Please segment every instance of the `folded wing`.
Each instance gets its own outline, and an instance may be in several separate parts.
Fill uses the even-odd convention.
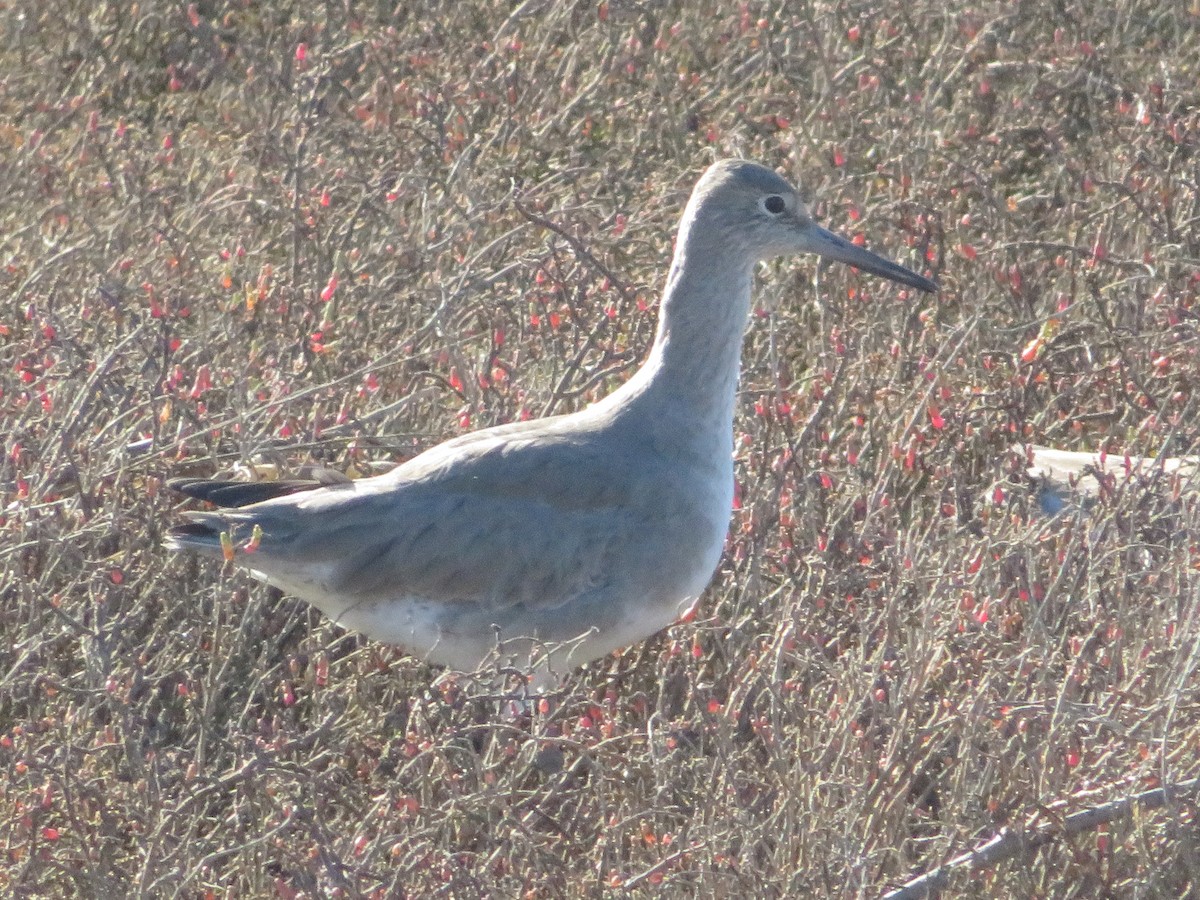
[[[189,480],[171,484],[181,492],[228,508],[220,511],[188,513],[188,522],[171,531],[168,542],[173,547],[222,558],[222,532],[228,534],[237,562],[263,579],[313,602],[332,595],[347,603],[372,603],[406,595],[436,602],[556,607],[597,589],[613,575],[613,558],[638,559],[638,553],[622,554],[616,543],[637,540],[651,498],[638,489],[638,478],[595,478],[595,473],[620,464],[617,458],[604,459],[595,442],[573,441],[569,435],[546,435],[544,428],[535,441],[511,434],[483,432],[440,446],[383,476],[327,487],[305,482],[238,483]]]

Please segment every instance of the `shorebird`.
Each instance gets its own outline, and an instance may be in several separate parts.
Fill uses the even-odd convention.
[[[649,637],[689,611],[707,587],[722,553],[733,500],[733,419],[743,337],[749,315],[754,268],[759,261],[807,251],[926,292],[937,291],[936,283],[818,226],[792,186],[772,170],[746,160],[717,161],[700,178],[682,215],[653,345],[642,367],[618,390],[583,411],[479,430],[441,443],[383,475],[332,485],[289,482],[171,481],[170,488],[225,509],[192,512],[167,538],[169,548],[232,561],[255,577],[307,601],[340,625],[454,670],[470,672],[490,661],[515,661],[540,681]]]

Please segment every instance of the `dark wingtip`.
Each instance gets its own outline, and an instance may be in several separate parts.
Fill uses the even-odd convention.
[[[217,530],[207,523],[196,521],[190,521],[173,527],[169,531],[170,537],[183,539],[186,538],[203,538],[210,537],[220,534]]]
[[[221,531],[216,527],[203,521],[189,521],[169,528],[164,544],[167,548],[176,551],[190,551],[210,556],[215,556],[222,553],[220,539]]]
[[[320,482],[295,480],[249,482],[213,480],[200,478],[176,478],[167,481],[167,487],[178,493],[225,508],[238,508],[271,499],[321,487]]]

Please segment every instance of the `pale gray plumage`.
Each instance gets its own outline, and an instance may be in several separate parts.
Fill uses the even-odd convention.
[[[221,558],[221,532],[228,532],[239,551],[234,561],[256,576],[314,604],[334,621],[422,657],[461,670],[473,670],[498,649],[522,663],[560,672],[649,636],[677,619],[699,598],[720,559],[733,497],[733,416],[743,334],[750,310],[753,270],[758,261],[789,253],[814,252],[925,291],[936,291],[935,283],[817,227],[793,188],[771,169],[736,159],[712,164],[697,184],[682,217],[653,347],[643,367],[616,392],[581,412],[482,430],[445,442],[381,476],[328,487],[286,483],[268,500],[262,487],[195,480],[173,483],[178,490],[235,509],[188,513],[189,523],[173,530],[168,546]],[[257,526],[262,537],[256,553],[240,552]]]

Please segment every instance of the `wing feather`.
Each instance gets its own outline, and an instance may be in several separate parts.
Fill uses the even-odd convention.
[[[496,608],[520,604],[535,607],[556,607],[595,589],[608,579],[615,542],[636,539],[646,487],[635,477],[615,477],[622,461],[588,442],[541,431],[535,441],[504,433],[442,445],[385,475],[341,485],[285,489],[267,499],[242,505],[254,490],[240,493],[229,486],[206,488],[188,482],[183,492],[235,507],[227,511],[190,513],[188,523],[173,530],[170,540],[175,547],[220,555],[220,531],[229,531],[240,564],[296,593],[335,596],[348,603],[371,603],[401,596],[418,596],[430,601],[474,603]],[[257,527],[260,539],[253,555],[243,551]],[[596,477],[611,467],[614,478]]]

